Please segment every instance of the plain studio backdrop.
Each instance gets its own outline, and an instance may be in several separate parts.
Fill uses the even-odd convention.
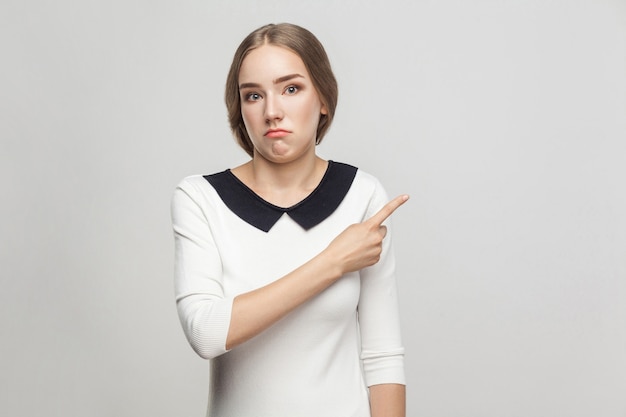
[[[247,33],[268,22],[292,22],[308,28],[325,44],[341,87],[336,121],[318,152],[324,157],[351,163],[379,177],[391,195],[408,192],[413,198],[393,216],[407,369],[409,417],[625,417],[626,411],[626,2],[617,0],[441,1],[207,1],[119,0],[33,1],[3,0],[0,6],[0,183],[1,187],[0,412],[2,416],[203,416],[206,408],[208,365],[188,347],[176,315],[173,296],[173,242],[168,209],[173,188],[185,175],[217,172],[247,160],[228,130],[222,91],[233,51]]]

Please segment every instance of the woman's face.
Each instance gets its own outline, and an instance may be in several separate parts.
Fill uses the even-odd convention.
[[[316,132],[321,114],[326,114],[326,109],[319,97],[308,72],[301,58],[290,50],[275,45],[264,45],[249,52],[242,62],[239,74],[239,85],[242,117],[249,136],[254,146],[254,156],[278,163],[294,161],[306,155],[315,155]]]

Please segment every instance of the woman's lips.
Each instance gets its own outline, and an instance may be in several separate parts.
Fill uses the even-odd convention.
[[[282,129],[269,129],[265,134],[266,137],[273,138],[281,138],[288,135],[290,132],[286,130]]]

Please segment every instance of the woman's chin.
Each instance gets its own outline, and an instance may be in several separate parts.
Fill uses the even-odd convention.
[[[271,144],[271,154],[276,157],[284,157],[288,156],[289,152],[290,149],[288,145],[282,141],[277,141]]]

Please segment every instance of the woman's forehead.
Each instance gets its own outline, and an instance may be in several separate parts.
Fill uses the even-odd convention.
[[[300,56],[291,50],[280,46],[266,44],[250,51],[243,60],[239,73],[239,82],[249,82],[272,81],[289,74],[299,74],[308,79],[308,72],[304,63]]]

